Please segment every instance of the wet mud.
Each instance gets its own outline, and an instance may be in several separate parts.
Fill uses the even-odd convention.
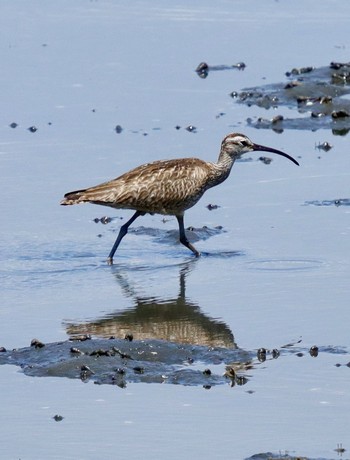
[[[296,69],[286,72],[287,81],[254,87],[246,88],[239,92],[233,91],[230,95],[237,103],[268,109],[288,108],[296,112],[295,117],[286,117],[280,114],[270,117],[256,117],[247,119],[247,125],[260,129],[271,129],[277,132],[281,132],[285,129],[309,130],[314,131],[320,129],[331,129],[334,135],[346,135],[350,129],[350,100],[348,96],[350,92],[350,63],[341,63],[331,62],[329,66],[317,68],[311,67]]]
[[[350,206],[350,199],[348,198],[337,198],[339,199],[323,200],[316,200],[306,201],[303,205],[310,206],[327,206],[325,207],[332,206],[337,206],[335,207],[344,206]]]
[[[224,348],[175,343],[161,340],[134,340],[130,334],[123,339],[94,339],[87,335],[77,335],[66,341],[45,344],[36,338],[32,340],[30,346],[9,351],[4,348],[0,354],[0,364],[9,364],[19,366],[26,375],[38,377],[62,377],[72,379],[79,379],[84,382],[92,381],[96,384],[109,384],[124,388],[130,383],[165,383],[189,386],[202,386],[207,389],[217,385],[227,384],[232,387],[246,385],[261,364],[292,354],[298,357],[317,358],[322,352],[336,356],[335,367],[350,367],[348,350],[341,347],[312,346],[308,349],[300,346],[300,342],[287,344],[277,349],[269,350],[265,348],[249,351],[237,348]]]
[[[16,350],[3,352],[0,356],[0,364],[14,364],[21,367],[24,373],[31,376],[50,376],[80,379],[85,382],[90,380],[97,384],[110,384],[125,388],[128,383],[170,383],[174,384],[211,386],[231,382],[245,382],[242,373],[248,368],[254,354],[235,349],[210,348],[201,346],[178,344],[164,341],[152,340],[141,341],[137,340],[115,339],[104,339],[71,340],[63,342],[46,344],[40,348],[32,346]],[[225,376],[225,364],[237,368],[231,377]],[[220,372],[215,371],[219,366]]]
[[[201,62],[197,67],[195,71],[199,77],[203,79],[208,77],[210,72],[215,71],[231,70],[234,69],[239,70],[243,70],[246,68],[246,64],[243,62],[239,62],[235,64],[231,65],[209,65],[209,64],[205,62]]]
[[[289,454],[288,452],[278,453],[280,454],[275,454],[271,452],[267,452],[263,453],[259,453],[251,456],[251,457],[244,459],[247,460],[331,460],[330,458],[320,457],[313,457],[301,455],[297,455]],[[337,447],[335,450],[340,456],[346,450],[341,447]]]

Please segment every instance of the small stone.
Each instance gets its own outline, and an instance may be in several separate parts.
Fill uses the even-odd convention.
[[[273,117],[271,121],[272,124],[275,124],[284,120],[284,117],[282,115],[278,115],[274,117]]]
[[[85,334],[81,334],[83,335],[77,335],[69,337],[69,340],[72,341],[81,341],[91,340],[91,335]]]
[[[265,164],[267,165],[271,163],[272,162],[272,158],[263,156],[261,156],[260,158],[259,156],[259,161],[260,161]]]
[[[288,83],[287,83],[284,88],[285,89],[291,89],[298,86],[301,86],[301,83],[298,81],[292,81]]]
[[[207,71],[209,68],[208,64],[205,62],[201,62],[197,67],[195,71],[198,73],[200,73],[204,71]]]
[[[71,353],[74,354],[82,354],[82,353],[79,349],[75,347],[71,347],[70,350]]]
[[[328,142],[326,141],[322,143],[319,143],[316,147],[317,149],[322,150],[326,152],[327,152],[332,149],[333,146]]]
[[[309,351],[311,357],[317,357],[318,355],[319,350],[317,346],[312,346]]]
[[[266,349],[264,348],[260,348],[257,352],[257,357],[260,362],[264,362],[266,359]]]
[[[236,380],[237,385],[241,386],[245,385],[248,381],[248,379],[246,377],[242,376],[238,376],[237,375]]]
[[[138,374],[143,374],[144,372],[144,368],[140,366],[137,366],[133,368],[134,372]]]
[[[243,62],[240,62],[236,64],[232,66],[232,67],[236,68],[240,70],[244,70],[246,66],[247,65]]]
[[[212,204],[209,204],[205,207],[207,207],[207,209],[211,211],[212,210],[218,209],[220,206]]]
[[[116,373],[120,375],[124,375],[125,373],[125,369],[121,368],[117,368],[115,371]]]
[[[37,339],[33,339],[31,342],[30,346],[32,347],[34,346],[36,348],[42,348],[46,345]]]
[[[279,350],[275,349],[273,349],[272,352],[272,356],[275,360],[276,359],[280,356],[280,354]]]
[[[91,373],[89,374],[94,374],[94,373],[90,368],[90,367],[86,365],[82,365],[81,367],[81,371],[84,372]]]
[[[345,118],[350,116],[350,115],[347,111],[343,110],[339,110],[337,111],[333,111],[331,115],[333,119]]]
[[[110,217],[104,216],[100,219],[100,221],[102,224],[106,224],[110,223],[112,219]]]
[[[209,72],[209,67],[207,63],[205,62],[201,62],[197,67],[195,70],[195,71],[199,77],[204,79],[205,78],[208,76]]]
[[[311,117],[314,118],[320,118],[325,117],[325,114],[322,112],[317,112],[313,111],[312,113],[311,111]]]

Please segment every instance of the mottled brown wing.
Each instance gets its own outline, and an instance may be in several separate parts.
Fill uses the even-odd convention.
[[[158,161],[140,166],[115,179],[87,189],[68,193],[61,204],[72,204],[84,202],[89,202],[119,208],[132,209],[150,213],[171,214],[179,214],[195,204],[205,191],[210,168],[209,164],[196,158]]]

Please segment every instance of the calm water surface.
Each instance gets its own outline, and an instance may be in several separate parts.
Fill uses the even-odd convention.
[[[300,340],[303,357],[292,352],[254,367],[245,386],[220,385],[210,390],[179,385],[131,384],[124,389],[63,378],[31,378],[14,366],[1,366],[1,458],[26,459],[193,458],[244,459],[260,452],[288,453],[313,457],[335,458],[338,443],[350,450],[349,425],[349,328],[349,206],[313,206],[324,200],[349,199],[349,135],[334,136],[330,130],[272,132],[247,126],[247,117],[274,117],[277,111],[235,104],[229,94],[247,87],[285,81],[285,72],[294,67],[327,65],[332,61],[348,62],[348,27],[350,4],[336,0],[316,1],[220,1],[215,3],[90,1],[44,3],[19,1],[2,3],[0,19],[2,34],[0,47],[2,96],[0,157],[2,182],[0,344],[8,349],[28,346],[34,337],[46,342],[66,340],[71,332],[88,332],[100,338],[132,332],[136,338],[156,338],[214,346],[235,346],[254,352],[261,347],[272,349]],[[250,155],[251,161],[236,162],[229,180],[208,192],[195,208],[186,213],[186,226],[194,226],[192,236],[203,257],[198,260],[177,243],[176,220],[153,216],[140,218],[122,244],[112,268],[104,263],[121,223],[131,214],[92,206],[63,208],[58,203],[65,192],[106,181],[137,165],[154,159],[193,156],[215,161],[222,137],[230,131],[243,131],[256,142],[281,149],[298,158],[300,168],[277,156],[269,166],[258,160],[259,154]],[[193,71],[202,60],[216,66],[245,62],[247,68],[213,72],[203,80]],[[314,148],[325,140],[334,146],[328,153]],[[322,350],[317,358],[311,358],[307,350],[314,344]],[[92,221],[105,215],[116,218],[106,225]],[[278,112],[287,117],[293,110],[286,108]],[[59,423],[52,419],[56,413],[65,417]],[[196,126],[196,132],[187,132],[188,125]],[[220,206],[209,212],[208,203]],[[117,135],[115,125],[124,129]]]

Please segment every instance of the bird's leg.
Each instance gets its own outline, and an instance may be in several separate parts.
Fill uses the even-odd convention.
[[[194,253],[197,258],[198,256],[199,258],[200,254],[195,248],[188,240],[185,233],[184,224],[184,219],[183,215],[177,215],[176,217],[178,221],[179,227],[180,242],[188,248]]]
[[[142,216],[146,213],[140,211],[136,211],[133,215],[125,224],[121,226],[118,236],[107,259],[108,266],[113,264],[113,257],[121,241],[126,234],[127,234],[129,226],[140,216]]]

